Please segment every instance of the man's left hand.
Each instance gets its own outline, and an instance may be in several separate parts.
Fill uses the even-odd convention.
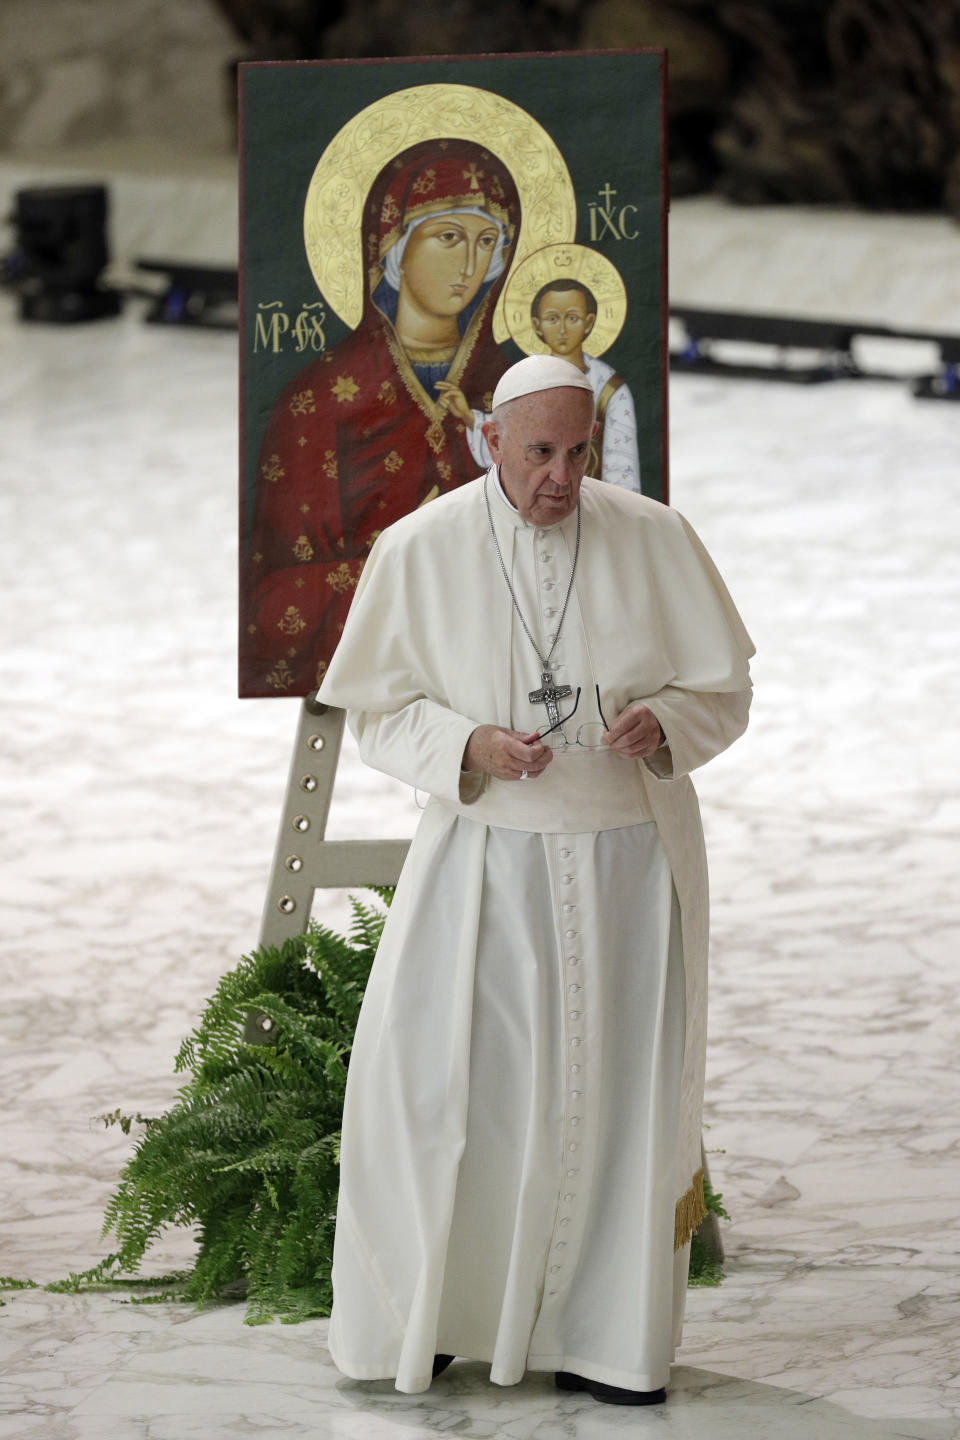
[[[644,758],[654,753],[664,742],[664,736],[656,716],[643,703],[635,703],[625,708],[612,723],[602,738],[602,744],[612,749],[617,753],[629,758]]]

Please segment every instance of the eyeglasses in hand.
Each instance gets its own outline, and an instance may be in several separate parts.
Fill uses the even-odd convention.
[[[538,732],[538,739],[556,754],[574,755],[580,752],[598,751],[607,749],[602,743],[602,736],[609,729],[600,704],[599,686],[595,686],[597,709],[602,722],[584,722],[577,730],[575,739],[571,740],[564,734],[562,727],[568,723],[576,712],[581,695],[581,687],[577,688],[574,704],[570,712],[545,730]]]

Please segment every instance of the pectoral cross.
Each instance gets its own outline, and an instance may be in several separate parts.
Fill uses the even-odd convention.
[[[560,720],[558,700],[572,695],[571,685],[555,685],[552,671],[544,670],[541,675],[541,688],[528,693],[528,701],[533,704],[544,704],[549,722],[551,726],[559,726]]]

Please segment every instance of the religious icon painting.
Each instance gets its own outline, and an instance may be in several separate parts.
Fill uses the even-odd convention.
[[[482,432],[499,375],[525,353],[560,354],[589,375],[599,416],[588,473],[663,500],[667,499],[664,55],[659,49],[617,52],[384,61],[249,64],[241,66],[241,501],[240,696],[305,695],[318,686],[338,640],[366,557],[380,530],[415,508],[481,474],[491,463]]]

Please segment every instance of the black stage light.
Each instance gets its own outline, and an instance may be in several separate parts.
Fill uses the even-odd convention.
[[[121,305],[121,294],[102,285],[100,277],[110,258],[106,236],[107,188],[102,185],[32,188],[15,191],[13,214],[8,218],[15,231],[15,249],[3,261],[3,282],[19,294],[21,320],[67,324],[118,315]]]
[[[960,403],[960,336],[925,330],[906,330],[856,321],[693,308],[671,305],[670,316],[683,325],[683,338],[670,350],[669,369],[687,373],[811,383],[850,379],[881,379],[902,381],[908,377],[898,371],[891,374],[860,364],[854,353],[854,342],[861,339],[927,343],[939,347],[939,372],[913,377],[912,390],[915,397]],[[722,356],[713,346],[730,342],[747,342],[760,349],[764,358],[746,362]],[[788,363],[790,351],[803,352],[816,357],[806,364]]]
[[[148,296],[154,302],[146,316],[147,323],[236,330],[238,323],[238,270],[234,267],[211,266],[176,260],[141,258],[135,262],[138,270],[155,274],[161,277],[162,290],[132,289],[130,293]]]

